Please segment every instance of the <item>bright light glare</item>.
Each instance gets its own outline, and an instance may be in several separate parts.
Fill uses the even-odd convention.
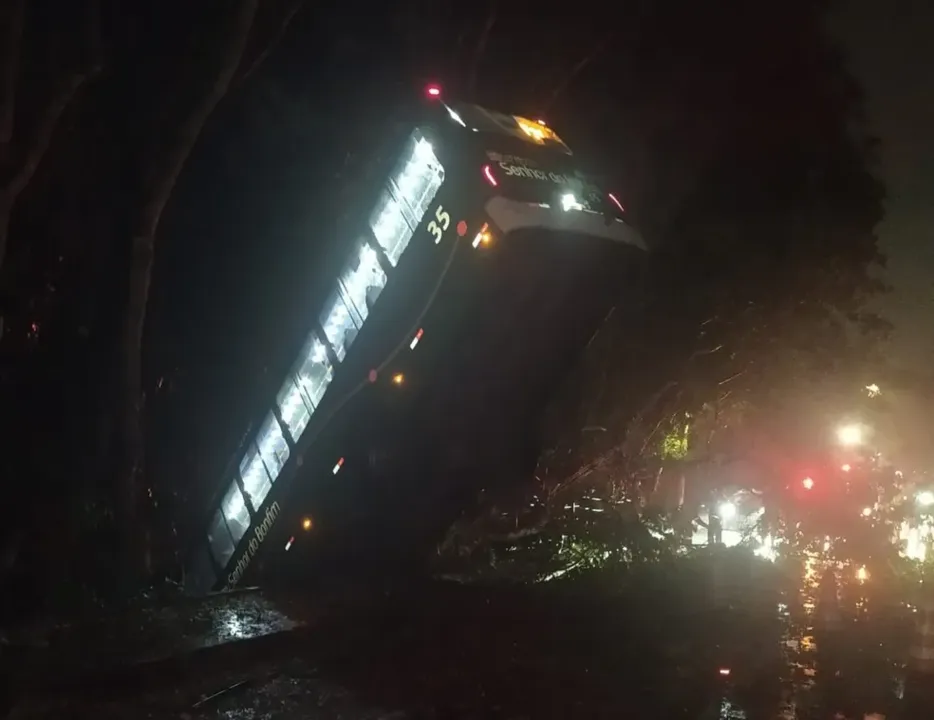
[[[810,490],[814,487],[814,483],[813,479],[809,477],[805,477],[802,481],[802,485],[806,490]]]
[[[574,194],[570,193],[567,193],[561,196],[561,203],[563,211],[578,210],[582,210],[582,205],[577,200]]]
[[[718,509],[720,517],[725,520],[731,519],[736,516],[737,509],[734,503],[729,502],[725,502],[720,505]]]
[[[545,125],[525,118],[515,117],[518,126],[527,136],[535,142],[540,144],[544,142],[551,134]]]
[[[850,472],[852,468],[850,464],[846,463],[841,466],[841,471],[846,473]]]
[[[865,582],[869,577],[868,572],[865,567],[859,567],[856,573],[857,580],[861,582]]]
[[[720,668],[718,673],[722,676],[728,676],[731,674],[731,670],[728,668]]]
[[[839,427],[837,431],[838,441],[845,446],[853,446],[860,445],[863,441],[863,431],[858,425],[852,424]]]
[[[313,520],[309,517],[305,517],[302,521],[302,529],[305,531],[310,531],[313,526]]]
[[[392,378],[393,384],[398,385],[402,385],[405,380],[404,373],[396,373]]]
[[[868,507],[865,507],[862,511],[862,516],[867,517],[871,516],[872,512],[872,508]]]
[[[924,506],[929,506],[934,504],[934,492],[928,491],[923,491],[917,495],[916,499],[919,505]]]
[[[463,127],[467,127],[466,123],[462,119],[457,112],[445,104],[444,105],[445,109],[452,120]]]
[[[440,97],[441,93],[441,89],[439,85],[435,84],[429,84],[426,89],[426,94],[430,97],[435,98]]]
[[[876,397],[882,393],[878,385],[873,383],[866,386],[865,385],[865,389],[870,398]]]

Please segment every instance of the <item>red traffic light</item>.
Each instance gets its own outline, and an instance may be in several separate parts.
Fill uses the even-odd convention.
[[[431,99],[435,99],[440,98],[441,94],[441,86],[435,83],[431,83],[426,87],[425,92],[427,97]]]

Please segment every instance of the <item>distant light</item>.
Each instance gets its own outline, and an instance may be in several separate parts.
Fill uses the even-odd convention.
[[[292,536],[288,541],[285,546],[285,551],[289,551],[293,544],[294,544],[295,540],[294,536]]]
[[[310,531],[313,526],[313,521],[311,517],[306,516],[302,520],[302,529],[305,531]]]
[[[851,465],[847,463],[846,463],[841,466],[841,471],[847,473],[851,471]]]
[[[617,198],[612,192],[608,194],[609,199],[613,202],[620,211],[620,212],[625,213],[625,209]]]
[[[845,446],[853,446],[860,445],[863,440],[863,433],[860,425],[850,424],[838,428],[837,432],[837,436],[840,443]]]
[[[761,543],[759,547],[754,550],[754,555],[769,561],[774,562],[777,558],[774,540],[770,534],[761,539]]]
[[[872,512],[872,508],[870,507],[865,507],[862,511],[862,516],[867,517],[871,516]]]
[[[342,456],[336,463],[332,469],[332,474],[336,475],[339,472],[343,465],[345,460]]]
[[[728,668],[719,668],[719,675],[724,676],[730,676],[731,672],[732,671]]]
[[[430,98],[439,98],[441,95],[441,89],[440,85],[432,83],[427,86],[425,91],[427,96]]]
[[[393,384],[398,386],[403,384],[405,380],[404,374],[400,372],[393,375],[392,380]]]
[[[870,398],[876,397],[880,395],[881,391],[878,385],[874,383],[865,386],[865,389]]]
[[[934,504],[934,492],[928,491],[923,491],[918,494],[916,498],[919,505],[924,506],[929,506]]]
[[[719,516],[723,519],[726,520],[733,518],[736,514],[737,510],[736,505],[730,502],[725,502],[720,505],[718,509]]]
[[[814,483],[813,479],[809,477],[805,477],[802,481],[802,485],[806,490],[810,490],[814,487]]]
[[[415,335],[410,343],[410,349],[413,351],[418,344],[424,333],[424,329],[420,328]]]
[[[869,577],[868,572],[864,566],[861,566],[856,573],[857,580],[861,582],[865,582]]]
[[[494,187],[498,186],[498,183],[491,169],[490,165],[484,165],[482,169],[483,174],[486,180],[490,185]]]

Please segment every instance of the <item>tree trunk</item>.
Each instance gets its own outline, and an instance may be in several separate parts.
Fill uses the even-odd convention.
[[[0,269],[2,269],[6,254],[14,197],[6,188],[0,188]],[[2,337],[2,326],[0,326],[0,337]]]
[[[129,289],[122,344],[123,378],[122,397],[123,454],[118,491],[118,504],[125,551],[130,553],[128,571],[149,573],[148,533],[140,529],[139,524],[144,486],[145,445],[143,423],[144,394],[142,380],[142,345],[155,251],[155,241],[161,216],[187,159],[211,113],[226,93],[237,70],[249,37],[259,0],[241,0],[224,44],[216,74],[211,86],[194,106],[190,108],[164,152],[158,156],[144,186],[144,199],[132,238]]]

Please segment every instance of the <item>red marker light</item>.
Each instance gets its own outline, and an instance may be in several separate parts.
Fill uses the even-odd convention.
[[[498,186],[498,182],[494,176],[491,168],[489,165],[485,165],[482,170],[485,178],[490,185],[494,187]]]
[[[462,220],[457,223],[456,230],[458,236],[462,237],[466,235],[468,227],[466,221]]]
[[[625,209],[617,198],[612,192],[608,194],[609,199],[613,202],[620,211],[620,212],[625,213]]]
[[[426,95],[430,98],[439,98],[441,95],[441,89],[439,85],[435,84],[429,84],[426,89]]]

